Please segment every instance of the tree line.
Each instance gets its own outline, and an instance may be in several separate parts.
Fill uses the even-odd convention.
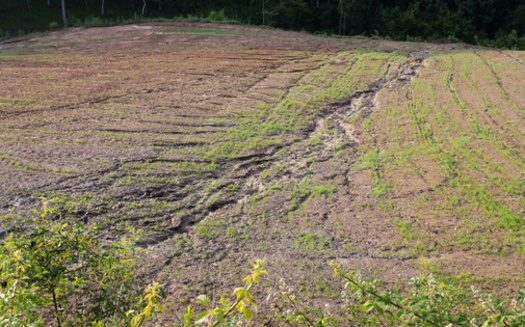
[[[136,16],[142,18],[207,17],[212,13],[222,13],[224,18],[244,24],[263,25],[292,30],[303,30],[314,33],[344,35],[360,35],[372,37],[383,37],[395,40],[463,41],[468,43],[507,48],[525,49],[525,0],[401,0],[395,1],[381,0],[184,0],[2,0],[2,10],[0,10],[0,29],[11,32],[20,30],[27,31],[46,28],[52,23],[63,25],[68,23],[77,25],[90,16],[108,22]]]

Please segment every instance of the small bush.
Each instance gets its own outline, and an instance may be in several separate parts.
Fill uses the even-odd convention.
[[[59,26],[57,22],[53,22],[49,23],[49,29],[53,31],[54,30],[58,29]]]
[[[488,294],[483,293],[474,287],[464,288],[460,283],[435,277],[431,274],[424,274],[411,280],[404,293],[381,290],[381,282],[374,278],[366,279],[356,272],[345,273],[339,264],[331,262],[335,275],[342,280],[343,285],[340,297],[342,305],[334,308],[327,306],[323,308],[313,307],[293,293],[292,289],[282,280],[279,290],[270,294],[275,315],[279,319],[285,321],[291,326],[389,326],[393,327],[406,326],[450,327],[455,326],[501,326],[516,327],[525,325],[525,292],[521,291],[513,300],[495,300]],[[338,316],[332,315],[331,311],[338,311]]]
[[[87,227],[72,216],[63,215],[51,201],[44,201],[42,210],[34,212],[32,216],[25,218],[8,215],[1,218],[7,234],[0,249],[0,326],[37,326],[41,325],[74,326],[91,326],[93,322],[97,322],[102,326],[121,326],[132,320],[125,315],[129,309],[139,309],[142,293],[139,287],[140,281],[132,272],[137,266],[135,259],[141,255],[133,244],[137,234],[131,229],[129,235],[112,244],[100,242],[100,234],[96,226]]]
[[[226,15],[225,17],[224,8],[223,10],[217,11],[213,10],[209,12],[208,18],[210,21],[217,22],[222,22],[226,20]]]
[[[92,27],[99,27],[108,26],[108,22],[104,21],[102,18],[94,16],[89,16],[83,21],[82,26],[87,28]]]
[[[1,28],[0,30],[0,41],[8,39],[10,36],[9,32],[5,31],[5,33]]]

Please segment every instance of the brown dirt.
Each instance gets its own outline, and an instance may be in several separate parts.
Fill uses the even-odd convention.
[[[512,289],[523,279],[524,259],[518,250],[521,234],[500,228],[481,207],[471,204],[459,185],[451,182],[458,174],[472,181],[492,180],[485,168],[500,165],[492,174],[520,189],[524,174],[519,157],[497,149],[493,144],[503,143],[514,152],[523,154],[523,124],[509,125],[522,120],[522,85],[516,78],[524,69],[522,54],[480,51],[474,53],[459,45],[414,44],[362,39],[334,39],[262,28],[196,23],[153,23],[104,28],[74,29],[0,42],[0,118],[0,197],[4,213],[14,206],[19,213],[37,207],[40,195],[79,202],[77,214],[90,223],[99,222],[105,227],[111,240],[129,223],[146,230],[143,246],[151,251],[145,269],[147,278],[165,283],[170,305],[178,309],[205,291],[216,300],[239,284],[251,258],[267,257],[271,277],[263,287],[275,287],[278,276],[285,277],[313,301],[338,302],[332,291],[339,288],[327,264],[333,259],[352,269],[396,283],[416,275],[422,258],[440,267],[446,274],[472,272],[504,289]],[[500,184],[482,184],[500,202],[519,213],[523,195],[509,195]],[[492,142],[476,139],[459,152],[457,140],[472,134],[471,117],[487,128]],[[453,152],[458,165],[454,177],[443,166],[446,151]],[[366,161],[368,153],[381,155],[377,168]],[[327,280],[328,289],[316,289],[312,278]],[[476,245],[476,240],[484,235],[490,244]],[[470,243],[463,237],[466,230],[475,238]],[[382,179],[388,187],[382,194],[378,188]],[[467,216],[460,216],[462,207],[471,211]],[[499,108],[499,116],[489,111]],[[438,143],[441,153],[431,146]],[[451,205],[455,196],[460,203]],[[472,69],[474,63],[484,69]]]

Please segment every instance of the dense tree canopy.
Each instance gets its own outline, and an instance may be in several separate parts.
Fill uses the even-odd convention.
[[[346,0],[150,0],[65,0],[68,22],[75,25],[82,25],[87,18],[94,17],[108,23],[133,17],[155,18],[192,17],[209,17],[210,13],[221,13],[218,18],[224,17],[242,23],[259,25],[263,24],[280,28],[330,34],[375,36],[386,37],[397,40],[417,40],[462,41],[484,45],[525,49],[525,22],[522,18],[525,14],[525,0]],[[0,12],[0,30],[7,31],[12,35],[20,30],[27,31],[49,28],[49,23],[55,26],[64,24],[61,14],[61,0],[3,0]]]

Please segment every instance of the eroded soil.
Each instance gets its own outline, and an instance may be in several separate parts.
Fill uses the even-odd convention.
[[[2,211],[24,212],[38,206],[40,196],[76,202],[76,214],[87,223],[98,223],[106,230],[108,239],[115,239],[130,224],[146,231],[141,246],[151,250],[144,268],[146,277],[164,283],[170,305],[178,309],[199,294],[208,292],[215,301],[239,284],[250,259],[267,257],[271,276],[261,290],[275,285],[282,276],[313,302],[336,302],[339,285],[332,277],[328,262],[334,259],[348,268],[395,283],[417,275],[422,259],[448,274],[473,273],[488,287],[517,288],[523,280],[524,149],[523,83],[525,55],[518,52],[498,52],[453,45],[416,44],[356,39],[332,39],[260,28],[208,24],[156,23],[104,28],[78,29],[0,42],[0,178]]]

